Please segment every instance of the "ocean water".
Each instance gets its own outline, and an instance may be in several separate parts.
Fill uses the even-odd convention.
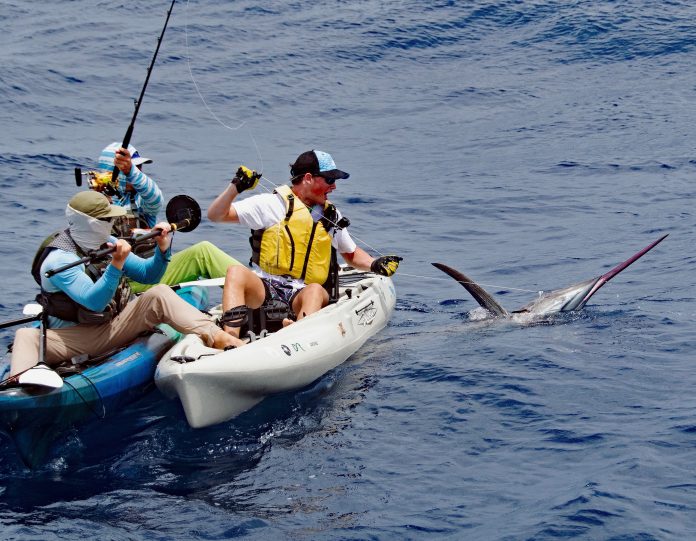
[[[92,423],[65,434],[44,466],[30,472],[20,464],[10,441],[0,441],[0,539],[426,539],[539,540],[546,539],[659,540],[696,538],[695,256],[696,100],[696,6],[686,1],[549,0],[280,2],[179,0],[174,9],[136,124],[132,143],[155,162],[146,168],[167,195],[190,194],[206,208],[241,163],[265,172],[267,189],[287,181],[289,162],[310,147],[328,151],[352,178],[339,182],[333,199],[352,221],[351,232],[367,251],[405,257],[394,280],[399,300],[390,325],[346,363],[302,391],[270,398],[238,419],[205,429],[189,429],[179,405],[154,392],[110,420]],[[37,244],[63,223],[64,204],[76,192],[73,167],[94,168],[102,146],[124,137],[170,2],[6,0],[0,2],[0,225],[0,257],[4,266],[0,319],[15,319],[37,291],[28,271]],[[582,312],[562,315],[532,326],[477,320],[476,304],[464,289],[429,264],[438,261],[463,270],[512,310],[548,290],[597,276],[667,232],[669,238],[602,289]],[[244,261],[249,253],[246,230],[204,221],[195,232],[177,235],[175,250],[206,238]],[[0,332],[3,349],[12,339],[12,329]]]

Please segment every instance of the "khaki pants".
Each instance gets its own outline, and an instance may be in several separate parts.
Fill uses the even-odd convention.
[[[66,328],[47,330],[46,363],[53,366],[80,354],[98,355],[113,348],[123,347],[131,342],[141,333],[153,329],[158,323],[166,323],[181,333],[198,335],[209,346],[213,345],[215,334],[220,331],[210,316],[205,315],[182,299],[167,285],[157,285],[129,303],[123,311],[109,323],[97,325],[86,325],[82,324]],[[11,375],[17,374],[37,364],[39,359],[40,330],[36,328],[23,328],[16,331],[11,360]]]

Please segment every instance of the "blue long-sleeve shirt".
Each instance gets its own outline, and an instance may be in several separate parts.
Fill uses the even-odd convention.
[[[158,248],[152,257],[144,259],[132,253],[127,256],[122,271],[109,264],[100,278],[95,282],[86,274],[84,265],[79,265],[47,278],[44,274],[49,270],[54,269],[81,259],[75,254],[59,249],[54,249],[48,255],[41,266],[42,288],[48,292],[64,292],[79,304],[90,310],[99,312],[104,310],[112,299],[115,293],[122,275],[140,283],[151,284],[158,283],[166,270],[171,253],[169,249],[165,255]],[[49,324],[50,328],[57,328],[70,326],[75,324],[51,316]],[[111,242],[117,241],[112,237]]]
[[[134,210],[138,211],[149,227],[154,227],[157,222],[157,216],[163,206],[163,196],[161,191],[157,184],[151,178],[141,171],[136,166],[132,166],[131,170],[127,176],[122,173],[119,174],[119,190],[126,196],[113,198],[113,204],[125,207],[131,207],[131,195],[125,191],[127,182],[132,185],[136,193],[135,198]]]

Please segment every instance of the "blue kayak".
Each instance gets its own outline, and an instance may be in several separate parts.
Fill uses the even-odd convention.
[[[160,325],[156,332],[136,339],[132,344],[101,359],[92,360],[76,367],[67,367],[63,388],[51,389],[35,386],[11,387],[0,390],[0,431],[15,442],[19,455],[26,466],[35,467],[44,460],[57,436],[69,428],[93,419],[101,419],[118,412],[126,405],[140,398],[154,388],[154,373],[158,362],[162,355],[184,336],[167,325]],[[177,294],[196,308],[205,309],[208,304],[208,289],[194,286],[178,289]]]

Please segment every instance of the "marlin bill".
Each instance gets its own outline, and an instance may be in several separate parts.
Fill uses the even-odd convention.
[[[539,297],[519,309],[510,312],[497,302],[494,297],[468,277],[459,271],[441,263],[431,263],[436,267],[458,281],[474,298],[481,306],[494,316],[516,320],[527,320],[562,312],[576,311],[582,309],[593,295],[607,282],[651,250],[666,238],[669,234],[666,234],[650,244],[603,275],[580,282],[564,288],[542,293]]]

